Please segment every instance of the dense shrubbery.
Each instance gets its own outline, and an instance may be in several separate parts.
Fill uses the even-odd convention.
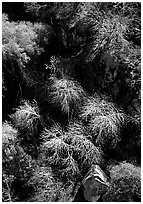
[[[2,56],[3,67],[2,71],[3,105],[3,133],[2,137],[3,149],[3,201],[73,201],[82,180],[92,165],[98,164],[109,176],[110,187],[107,193],[103,197],[102,201],[140,201],[140,196],[141,130],[141,85],[141,4],[137,2],[107,2],[49,2],[29,2],[9,3],[3,2],[3,9],[2,42],[3,43]],[[111,162],[116,163],[110,166]]]
[[[86,123],[87,123],[88,129],[92,132],[93,138],[93,142],[98,145],[100,146],[104,146],[108,145],[105,143],[112,144],[109,146],[116,146],[116,144],[120,138],[119,136],[120,132],[120,127],[124,122],[124,114],[114,107],[114,104],[110,102],[109,103],[105,97],[105,99],[101,97],[100,98],[97,94],[93,97],[90,97],[82,108],[80,116],[82,120]]]
[[[129,163],[124,162],[119,164],[120,165],[110,166],[109,170],[110,172],[111,182],[110,187],[108,191],[104,197],[103,195],[103,201],[106,202],[127,202],[140,201],[141,197],[141,171],[140,167],[137,167]]]

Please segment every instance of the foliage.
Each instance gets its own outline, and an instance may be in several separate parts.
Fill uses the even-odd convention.
[[[131,202],[138,201],[138,203],[141,199],[141,171],[140,167],[137,167],[131,164],[132,163],[123,162],[118,165],[110,167],[109,170],[110,168],[111,185],[108,191],[103,197],[103,202],[124,202],[129,201]]]
[[[81,114],[80,115],[81,119],[88,123],[88,126],[91,132],[93,132],[93,141],[101,146],[105,145],[107,143],[106,142],[110,141],[111,145],[116,146],[117,143],[120,138],[119,137],[120,126],[121,126],[124,120],[124,114],[116,109],[116,108],[112,102],[108,102],[106,98],[105,97],[101,97],[96,94],[94,97],[90,97],[82,108],[81,110]]]
[[[21,196],[25,196],[18,190],[16,189],[20,188],[16,185],[16,182],[19,182],[18,185],[21,185],[20,190],[24,191],[25,187],[26,189],[27,182],[31,175],[35,167],[35,163],[30,156],[25,153],[22,147],[20,147],[18,140],[18,135],[17,130],[15,130],[8,122],[3,123],[2,131],[3,129],[2,136],[2,150],[3,154],[2,161],[3,169],[2,173],[3,177],[3,198],[5,202],[5,198],[9,197],[9,201],[14,201],[20,199]]]
[[[32,24],[31,22],[25,21],[16,22],[12,21],[10,22],[7,15],[3,14],[3,18],[2,27],[3,25],[2,38],[3,47],[2,51],[3,69],[2,71],[4,76],[4,85],[7,90],[5,93],[5,101],[4,105],[5,109],[3,109],[9,113],[11,108],[18,105],[22,98],[33,97],[38,94],[39,87],[43,86],[44,74],[45,69],[43,64],[42,67],[40,61],[45,51],[45,47],[49,44],[49,40],[52,34],[52,29],[50,26],[39,23]],[[11,104],[8,103],[9,99],[11,100]],[[28,92],[27,90],[28,87]],[[31,91],[32,88],[32,93]]]
[[[94,146],[90,141],[85,135],[84,128],[81,124],[75,123],[69,125],[67,132],[64,132],[59,126],[55,126],[50,129],[52,130],[49,130],[45,129],[41,136],[44,142],[40,149],[41,150],[41,154],[40,158],[47,164],[45,165],[50,165],[57,176],[63,178],[61,179],[74,180],[76,181],[82,178],[80,177],[89,169],[92,164],[101,164],[102,162],[102,154],[101,150]]]
[[[84,92],[82,88],[78,83],[71,80],[65,79],[67,78],[60,79],[54,78],[52,76],[51,81],[52,81],[50,97],[51,97],[51,102],[55,105],[60,107],[62,112],[68,114],[68,116],[72,115],[74,112],[75,110],[76,112],[81,103],[83,99],[84,95]]]
[[[102,151],[98,148],[90,141],[91,137],[88,133],[82,124],[77,122],[74,122],[69,124],[68,129],[67,136],[66,134],[65,140],[68,144],[70,143],[74,148],[74,154],[75,158],[78,162],[80,169],[84,172],[93,164],[98,164],[102,165],[103,160],[102,159]]]
[[[72,158],[73,152],[72,147],[63,140],[64,132],[58,126],[54,126],[51,130],[45,130],[42,134],[41,136],[45,141],[41,147],[41,157],[46,164],[51,166],[58,176],[64,179],[74,180],[78,178],[80,175],[77,162]]]
[[[75,194],[75,189],[82,180],[93,164],[98,165],[110,175],[111,185],[107,194],[103,196],[104,201],[140,201],[140,168],[132,165],[140,166],[141,160],[141,114],[141,12],[141,2],[18,2],[3,2],[2,39],[3,48],[2,53],[3,68],[2,73],[3,103],[3,200],[16,201],[73,201]],[[113,158],[117,165],[107,166]],[[126,159],[126,163],[121,162]],[[80,201],[85,199],[80,197]]]
[[[16,110],[14,114],[10,115],[11,120],[14,125],[15,128],[19,130],[20,136],[21,144],[25,149],[26,147],[25,151],[33,155],[38,153],[37,146],[38,146],[40,141],[39,138],[40,131],[42,130],[44,124],[42,118],[39,113],[39,109],[36,101],[33,101],[31,104],[29,101],[25,101],[23,100],[20,105]],[[31,147],[31,151],[28,146],[26,148],[28,142]]]
[[[17,138],[18,134],[17,130],[12,127],[8,122],[4,122],[6,123],[3,123],[2,128],[2,137],[3,153],[3,159],[4,157],[6,161],[10,161],[11,158],[12,160],[12,155],[15,154],[16,151],[14,147],[15,143],[15,141]]]
[[[34,191],[31,197],[28,201],[32,202],[36,201],[41,202],[68,202],[73,200],[73,197],[72,192],[74,187],[74,183],[72,183],[72,182],[67,185],[68,184],[63,183],[56,178],[49,167],[37,167],[39,168],[35,169],[34,175],[32,176],[28,184],[34,186]]]
[[[34,136],[34,135],[37,130],[38,123],[42,122],[42,119],[40,115],[39,114],[39,109],[36,101],[34,101],[31,103],[28,101],[23,101],[25,100],[21,101],[21,105],[17,108],[15,113],[10,116],[10,117],[14,124],[17,129],[21,132],[28,132],[28,134]]]

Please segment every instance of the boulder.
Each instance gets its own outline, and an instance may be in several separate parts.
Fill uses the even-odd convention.
[[[109,187],[108,177],[106,175],[98,165],[92,165],[92,166],[85,176],[81,184],[83,191],[84,196],[87,201],[92,202],[97,202],[100,198],[100,197],[106,193]]]

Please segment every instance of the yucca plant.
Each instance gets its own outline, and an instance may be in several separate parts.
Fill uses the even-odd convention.
[[[133,165],[133,164],[126,162],[122,162],[117,165],[109,167],[110,176],[111,178],[109,190],[107,192],[103,197],[103,202],[140,202],[141,200],[141,168]]]
[[[72,115],[78,110],[78,105],[79,107],[82,101],[84,96],[84,92],[82,88],[76,81],[70,80],[65,78],[59,79],[55,77],[52,77],[50,78],[51,82],[51,91],[50,95],[51,99],[51,103],[55,106],[59,107],[63,113],[64,113],[68,115],[68,118],[73,116]]]
[[[124,114],[116,108],[112,102],[108,102],[106,98],[104,97],[100,97],[100,96],[96,94],[94,97],[90,97],[82,108],[80,116],[80,118],[84,121],[88,123],[88,127],[91,132],[93,136],[93,141],[97,144],[101,146],[102,146],[108,141],[110,141],[111,146],[113,146],[115,147],[118,141],[119,140],[120,140],[119,134],[120,128],[122,124],[124,121]]]

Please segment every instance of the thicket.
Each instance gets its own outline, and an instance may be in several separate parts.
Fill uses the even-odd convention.
[[[3,201],[73,201],[78,190],[78,186],[92,165],[98,164],[108,174],[110,182],[110,189],[103,197],[103,201],[140,201],[140,179],[141,151],[141,27],[141,3],[137,2],[49,2],[3,2],[2,36],[2,121],[3,167]]]

